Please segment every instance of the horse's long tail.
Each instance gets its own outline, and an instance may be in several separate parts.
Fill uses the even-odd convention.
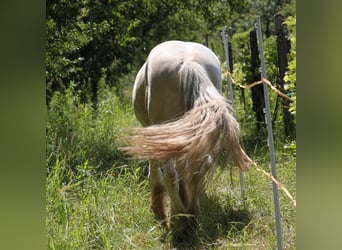
[[[146,127],[130,129],[130,135],[124,139],[128,146],[121,149],[138,158],[149,159],[164,159],[177,158],[178,161],[184,161],[202,162],[205,160],[215,164],[220,157],[225,161],[221,164],[233,163],[242,170],[247,170],[253,162],[241,147],[239,135],[239,126],[233,115],[233,110],[225,99],[216,89],[202,66],[195,62],[184,62],[179,72],[181,85],[184,89],[184,99],[187,106],[188,110],[180,119],[163,124]]]

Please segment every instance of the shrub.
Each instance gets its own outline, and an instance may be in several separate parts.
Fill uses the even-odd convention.
[[[71,170],[75,170],[77,165],[81,165],[86,162],[90,165],[103,170],[113,167],[113,165],[121,165],[127,163],[126,157],[118,149],[119,144],[118,141],[119,133],[121,128],[132,126],[135,120],[131,106],[120,102],[119,98],[115,95],[116,91],[113,87],[106,86],[103,78],[99,83],[99,90],[98,101],[95,108],[90,99],[82,103],[80,97],[80,92],[76,91],[75,85],[72,81],[70,85],[64,92],[56,91],[52,97],[47,109],[47,146],[48,166],[53,166],[58,159],[64,160],[66,164]]]

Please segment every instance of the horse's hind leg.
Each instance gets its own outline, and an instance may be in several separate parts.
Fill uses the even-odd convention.
[[[168,160],[163,168],[164,181],[171,201],[171,219],[172,237],[173,245],[176,246],[180,246],[186,243],[192,242],[194,238],[193,235],[194,232],[191,223],[193,217],[187,214],[186,206],[188,205],[188,193],[186,184],[187,184],[181,171],[179,173],[175,166],[175,162],[172,160]]]
[[[178,214],[186,212],[185,211],[184,205],[183,203],[180,195],[179,178],[178,173],[176,169],[174,160],[169,160],[164,164],[163,168],[163,172],[164,182],[168,192],[171,202],[171,216],[173,217]]]
[[[180,198],[184,206],[184,208],[187,208],[188,206],[188,192],[186,184],[186,181],[182,179],[180,179],[179,182],[179,192]]]
[[[168,225],[166,219],[165,194],[165,190],[163,182],[163,178],[161,170],[159,165],[157,161],[153,160],[150,160],[149,173],[149,182],[151,189],[151,208],[155,215],[157,219],[161,220],[164,227],[168,229]]]

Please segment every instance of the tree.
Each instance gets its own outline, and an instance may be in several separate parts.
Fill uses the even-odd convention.
[[[101,1],[79,0],[72,1],[58,0],[47,0],[46,29],[46,68],[47,90],[48,101],[53,91],[65,89],[72,80],[76,82],[79,90],[91,92],[93,102],[96,103],[97,95],[97,84],[101,76],[105,75],[108,83],[115,84],[115,80],[123,74],[128,72],[130,63],[133,59],[134,55],[134,43],[133,28],[140,23],[137,19],[126,18],[126,15],[132,15],[131,1],[124,2],[120,1]]]
[[[77,84],[77,90],[82,92],[83,99],[90,98],[96,104],[97,94],[97,85],[100,78],[104,78],[106,83],[113,86],[117,86],[116,90],[120,96],[123,85],[128,85],[121,82],[122,77],[140,68],[148,53],[155,45],[163,41],[172,39],[189,40],[205,44],[211,48],[223,58],[223,50],[220,37],[221,26],[228,25],[232,32],[242,32],[254,25],[255,14],[275,7],[273,1],[267,0],[258,1],[246,0],[192,0],[188,1],[176,0],[130,0],[126,1],[112,0],[46,0],[46,61],[47,103],[54,91],[65,89],[72,80]],[[274,14],[267,12],[269,16]]]

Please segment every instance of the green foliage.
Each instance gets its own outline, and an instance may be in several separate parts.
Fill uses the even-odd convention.
[[[134,18],[130,12],[133,2],[110,1],[106,2],[83,0],[69,1],[49,0],[47,4],[46,33],[46,61],[47,97],[50,98],[55,90],[64,90],[67,86],[63,85],[73,80],[77,83],[79,89],[84,90],[90,90],[92,94],[96,95],[96,84],[103,75],[104,71],[106,74],[106,81],[112,85],[118,85],[114,84],[123,73],[128,73],[129,65],[133,57],[132,44],[135,39],[133,35],[133,30],[139,23],[138,19]]]
[[[115,93],[115,89],[105,85],[103,79],[99,83],[99,96],[96,110],[90,101],[81,103],[80,98],[80,91],[75,91],[75,85],[72,81],[69,87],[63,92],[55,92],[47,109],[47,154],[49,158],[49,165],[53,165],[58,159],[64,159],[66,164],[72,169],[81,164],[88,162],[90,165],[105,169],[117,164],[122,164],[127,162],[126,158],[121,151],[118,150],[118,144],[117,140],[121,128],[130,127],[135,123],[135,119],[131,107],[121,103]]]
[[[106,83],[112,86],[116,86],[118,91],[128,83],[122,81],[122,77],[130,72],[136,72],[146,58],[148,52],[157,44],[163,41],[175,39],[182,40],[189,40],[201,43],[205,43],[217,53],[223,55],[220,39],[221,27],[227,25],[232,33],[243,32],[253,26],[255,14],[266,13],[263,17],[263,22],[268,23],[283,1],[277,4],[272,1],[266,0],[257,2],[248,0],[240,1],[232,0],[219,2],[214,0],[206,1],[155,0],[151,1],[141,0],[120,1],[60,0],[49,0],[46,4],[46,60],[47,102],[55,90],[64,90],[72,80],[77,84],[77,88],[83,91],[89,91],[92,95],[92,100],[96,101],[98,80],[104,75]]]
[[[291,49],[290,53],[289,60],[288,70],[283,80],[287,83],[286,90],[290,92],[290,98],[295,101],[290,104],[290,112],[296,116],[296,17],[290,16],[289,16],[285,22],[288,28],[289,32],[289,37],[288,37],[291,42]]]

